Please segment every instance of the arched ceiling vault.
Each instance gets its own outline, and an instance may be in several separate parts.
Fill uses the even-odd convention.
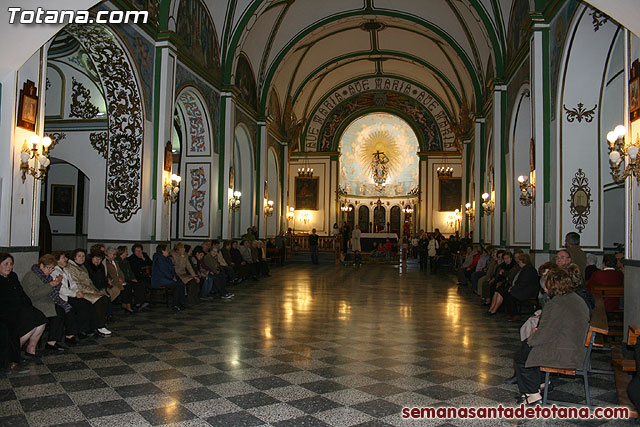
[[[272,87],[278,92],[283,103],[291,96],[294,100],[294,113],[301,118],[332,88],[344,82],[366,75],[395,75],[412,81],[439,97],[456,117],[462,100],[466,100],[474,112],[480,110],[484,101],[482,92],[487,83],[486,66],[492,62],[496,78],[501,78],[504,71],[505,33],[510,11],[510,0],[324,0],[319,4],[312,0],[202,0],[214,17],[221,46],[224,85],[233,85],[237,59],[241,53],[246,55],[256,75],[258,90],[258,115],[264,115]],[[179,0],[162,0],[161,17],[166,16]]]

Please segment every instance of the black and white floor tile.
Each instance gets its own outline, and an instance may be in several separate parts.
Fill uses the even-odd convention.
[[[295,264],[273,270],[273,277],[234,288],[235,299],[204,302],[177,314],[160,305],[132,316],[119,316],[109,327],[114,331],[113,337],[88,339],[64,354],[44,356],[40,363],[30,365],[31,374],[0,379],[0,426],[139,426],[154,425],[199,426],[308,426],[515,425],[515,421],[403,420],[400,413],[402,407],[515,405],[516,386],[502,384],[512,373],[512,356],[519,343],[518,327],[499,317],[488,317],[468,289],[459,290],[450,276],[435,277],[418,271],[412,263],[406,270],[388,265],[364,266],[359,269],[320,265]],[[609,376],[592,377],[592,397],[597,404],[610,406],[616,402],[615,385]],[[580,380],[558,379],[551,397],[578,402],[585,396]],[[556,421],[548,425],[576,425],[578,421]]]

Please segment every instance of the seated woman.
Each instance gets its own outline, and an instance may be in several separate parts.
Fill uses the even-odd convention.
[[[147,307],[149,303],[146,303],[146,288],[144,283],[138,280],[130,264],[128,256],[128,250],[126,246],[119,246],[117,249],[117,255],[116,260],[117,266],[124,274],[125,281],[130,288],[132,301],[135,309],[142,309]]]
[[[65,314],[65,327],[67,330],[66,343],[70,345],[78,344],[75,336],[70,335],[69,331],[75,330],[77,333],[83,331],[92,331],[91,326],[91,319],[95,317],[92,304],[83,298],[83,296],[76,283],[74,282],[68,269],[68,258],[63,252],[58,252],[54,254],[57,264],[51,275],[54,279],[61,276],[60,288],[58,293],[61,300],[69,304],[71,310]],[[58,307],[58,303],[56,309],[59,313]]]
[[[586,352],[585,341],[589,325],[589,310],[583,299],[573,291],[577,288],[566,270],[559,268],[553,268],[548,272],[545,284],[551,299],[543,308],[537,328],[533,330],[527,341],[528,346],[523,346],[514,359],[514,363],[519,391],[522,395],[520,401],[529,404],[542,403],[541,388],[544,387],[540,366],[546,366],[562,369],[582,369]]]
[[[519,321],[520,317],[517,314],[517,302],[525,301],[528,299],[537,297],[539,289],[539,278],[536,269],[531,265],[531,261],[529,255],[525,253],[520,253],[515,255],[516,262],[519,267],[519,271],[514,278],[511,287],[507,290],[502,286],[499,292],[503,299],[507,312],[509,316],[508,321]],[[500,301],[497,302],[499,307]]]
[[[98,289],[94,284],[90,277],[86,264],[86,251],[83,249],[76,249],[72,254],[72,259],[68,261],[68,270],[72,279],[76,284],[81,296],[76,296],[76,298],[69,298],[71,306],[78,307],[86,303],[78,300],[83,299],[92,304],[93,310],[93,315],[90,319],[89,325],[89,329],[84,330],[80,330],[79,337],[84,337],[93,335],[95,330],[100,336],[106,336],[111,335],[111,331],[105,327],[106,325],[107,312],[109,307],[109,298],[105,289]]]
[[[39,259],[39,264],[34,264],[31,268],[25,275],[22,280],[23,289],[30,298],[34,306],[44,314],[48,319],[49,326],[48,339],[46,346],[46,350],[59,352],[64,352],[65,348],[59,343],[64,341],[65,337],[65,324],[67,327],[67,336],[71,337],[77,334],[75,320],[71,313],[72,307],[60,298],[59,294],[62,277],[58,275],[54,278],[51,274],[57,265],[56,258],[48,253]]]
[[[231,258],[232,264],[231,264],[234,269],[239,277],[246,278],[250,277],[252,272],[250,271],[246,261],[244,260],[240,251],[238,247],[238,241],[232,241],[229,250],[229,254]],[[257,279],[256,275],[252,278]]]
[[[117,250],[114,246],[110,246],[106,249],[104,264],[106,268],[106,273],[108,281],[111,285],[110,293],[112,293],[114,288],[120,291],[119,296],[122,307],[126,314],[131,314],[135,312],[131,306],[133,299],[133,287],[126,282],[124,272],[118,265],[116,260],[117,256]],[[113,297],[112,301],[116,299]]]
[[[176,311],[184,310],[185,292],[185,284],[177,277],[173,263],[169,257],[169,250],[166,244],[159,244],[153,257],[151,287],[167,287],[173,289],[173,309]]]
[[[4,252],[0,254],[0,321],[8,326],[9,346],[8,350],[9,368],[17,369],[20,359],[20,348],[27,343],[25,351],[27,356],[35,357],[36,347],[46,327],[47,319],[44,314],[33,306],[31,300],[25,293],[13,269],[14,259],[9,253]]]
[[[268,264],[265,259],[263,251],[264,247],[264,242],[259,240],[255,240],[252,244],[251,251],[252,256],[255,262],[257,262],[259,274],[263,277],[267,277],[271,276]]]
[[[519,267],[514,260],[511,252],[505,251],[503,255],[503,262],[498,269],[498,273],[494,282],[495,287],[492,287],[491,291],[493,291],[491,304],[488,313],[494,316],[502,303],[504,297],[499,293],[508,290],[511,285],[511,280],[519,270]]]
[[[190,304],[196,304],[199,302],[200,286],[200,278],[195,272],[189,258],[187,249],[184,244],[178,242],[174,247],[172,257],[174,265],[175,273],[185,286],[187,290],[187,296]]]

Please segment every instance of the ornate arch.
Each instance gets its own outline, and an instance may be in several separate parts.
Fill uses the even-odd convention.
[[[106,26],[98,25],[73,25],[66,26],[64,31],[76,38],[91,58],[98,72],[104,92],[108,115],[108,134],[105,207],[115,218],[118,222],[124,223],[129,221],[133,215],[141,209],[142,165],[142,154],[144,135],[144,113],[138,78],[131,64],[132,62],[122,44]]]
[[[192,86],[187,86],[182,89],[176,97],[177,108],[181,108],[187,120],[186,139],[185,149],[184,153],[188,156],[209,156],[211,153],[211,149],[214,132],[211,128],[212,124],[212,120],[208,115],[205,107],[206,103],[203,96],[197,88]]]

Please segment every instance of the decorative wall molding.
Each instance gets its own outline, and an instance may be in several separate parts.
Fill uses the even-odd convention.
[[[594,9],[589,15],[592,16],[594,29],[594,32],[597,32],[600,28],[603,25],[608,22],[609,19],[608,16],[599,11]]]
[[[66,139],[66,134],[62,132],[49,132],[45,135],[50,137],[52,141],[51,146],[50,144],[49,150],[51,150],[65,139]]]
[[[428,151],[431,144],[433,151],[448,150],[455,150],[455,136],[449,124],[452,119],[447,111],[435,97],[410,82],[398,78],[372,77],[366,77],[344,85],[333,91],[318,102],[314,108],[302,136],[302,142],[306,151],[330,151],[335,131],[340,125],[345,115],[349,115],[361,109],[372,108],[392,108],[403,112],[413,118],[425,144],[424,151]],[[435,135],[429,141],[429,135]]]
[[[209,236],[210,203],[210,184],[209,180],[211,167],[209,163],[186,163],[185,167],[186,175],[186,196],[184,208],[184,237]]]
[[[79,82],[72,75],[72,92],[69,117],[75,117],[83,119],[92,119],[96,117],[100,109],[91,103],[91,97],[90,90],[83,85],[83,83]]]
[[[108,148],[109,143],[108,138],[108,132],[92,132],[89,136],[92,147],[106,160],[108,156]]]
[[[188,90],[182,92],[179,98],[179,102],[184,108],[184,112],[188,120],[187,130],[189,135],[186,153],[187,155],[206,156],[210,155],[210,141],[206,118],[203,112],[203,108],[199,100]]]
[[[104,92],[108,116],[108,133],[109,137],[106,180],[106,208],[118,222],[127,223],[134,214],[141,209],[142,163],[142,155],[144,124],[142,101],[135,77],[126,53],[106,26],[96,25],[68,25],[64,30],[78,40],[90,57],[99,74]]]
[[[563,107],[567,115],[566,118],[568,122],[574,122],[576,120],[581,123],[584,118],[586,123],[590,123],[593,119],[597,105],[597,104],[591,109],[588,110],[584,108],[584,103],[578,103],[576,108],[568,109],[564,103]]]
[[[591,204],[593,201],[591,198],[591,191],[588,180],[581,167],[575,174],[572,180],[572,186],[570,190],[570,196],[568,200],[570,203],[570,212],[572,216],[572,221],[579,233],[582,233],[588,222],[588,217],[590,214]]]

